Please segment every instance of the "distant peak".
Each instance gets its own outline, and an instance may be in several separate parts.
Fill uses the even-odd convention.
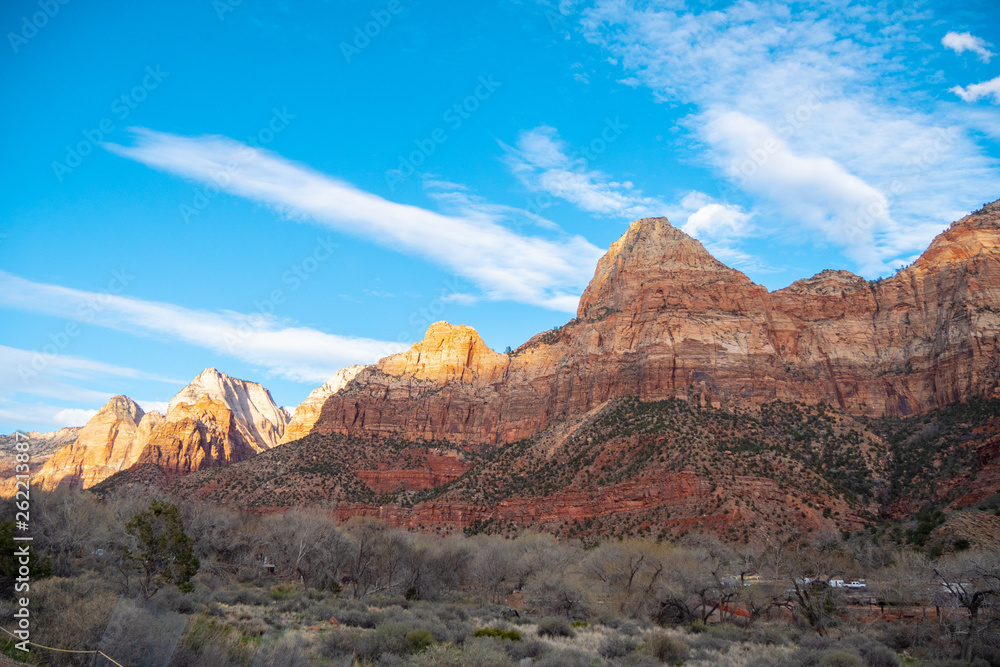
[[[911,268],[920,271],[932,266],[941,266],[966,262],[972,258],[1000,254],[1000,200],[986,204],[980,209],[954,222],[934,239],[929,246]]]
[[[607,252],[599,261],[593,278],[580,299],[577,316],[583,320],[601,309],[628,310],[637,306],[642,300],[644,290],[655,283],[663,290],[669,289],[671,284],[696,284],[707,281],[709,273],[717,277],[721,275],[747,283],[751,282],[741,273],[728,267],[711,255],[698,240],[672,225],[665,217],[642,218],[633,222],[622,236],[611,244]]]
[[[422,341],[413,345],[409,351],[384,358],[378,362],[377,367],[386,374],[396,376],[411,375],[420,379],[431,379],[444,382],[453,379],[470,381],[478,377],[491,378],[505,369],[509,361],[506,355],[500,354],[489,348],[475,329],[465,325],[454,325],[441,320],[429,326]]]
[[[779,292],[787,292],[792,294],[835,295],[861,288],[867,286],[868,282],[865,278],[846,270],[838,270],[826,269],[809,278],[797,280]]]
[[[142,418],[144,412],[140,406],[129,397],[122,395],[115,395],[97,412],[95,418],[99,415],[112,415],[118,419],[129,419],[136,423]]]

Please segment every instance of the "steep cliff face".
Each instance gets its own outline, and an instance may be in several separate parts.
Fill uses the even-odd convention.
[[[305,400],[297,406],[291,419],[287,425],[281,443],[296,441],[311,432],[320,415],[322,407],[327,398],[341,390],[361,371],[366,367],[362,365],[352,365],[338,371],[324,384],[311,392]]]
[[[138,458],[141,448],[136,437],[145,414],[135,402],[124,396],[115,396],[92,417],[85,426],[80,429],[74,442],[64,447],[51,456],[34,478],[33,485],[44,490],[51,490],[59,486],[71,488],[86,488],[132,465]]]
[[[44,432],[32,431],[22,434],[0,435],[0,479],[15,475],[16,455],[15,443],[26,441],[30,444],[30,467],[36,468],[42,465],[56,452],[76,440],[81,427],[68,427],[52,432]]]
[[[660,218],[638,220],[608,249],[581,299],[577,318],[556,330],[537,335],[509,356],[490,351],[473,330],[437,322],[411,351],[385,359],[359,373],[347,387],[327,399],[315,427],[316,432],[489,443],[508,442],[527,437],[566,417],[586,412],[617,396],[637,396],[646,401],[679,397],[715,407],[755,408],[774,399],[825,402],[856,415],[909,415],[973,396],[997,396],[1000,374],[1000,203],[995,203],[957,222],[937,237],[917,262],[890,278],[871,283],[846,271],[827,271],[772,293],[714,259],[699,243]]]
[[[212,367],[202,372],[186,387],[171,399],[168,408],[168,418],[173,409],[183,403],[196,404],[202,396],[207,396],[215,402],[223,405],[233,413],[236,428],[248,439],[256,451],[262,451],[281,443],[285,428],[290,419],[286,412],[275,404],[268,390],[259,384],[230,377]]]
[[[213,369],[206,369],[171,400],[166,415],[155,412],[146,413],[132,400],[124,396],[115,396],[78,432],[72,442],[56,452],[39,468],[35,467],[34,486],[47,490],[59,487],[88,488],[138,463],[155,463],[169,474],[185,474],[204,467],[241,460],[279,444],[289,419],[288,415],[272,401],[269,392],[258,384],[232,378]],[[0,492],[10,496],[12,489],[4,486]]]
[[[155,463],[165,470],[173,473],[186,474],[204,467],[243,460],[262,450],[256,441],[251,438],[236,413],[227,404],[214,400],[209,394],[203,394],[195,403],[179,403],[173,406],[163,420],[153,428],[145,441],[137,463]]]

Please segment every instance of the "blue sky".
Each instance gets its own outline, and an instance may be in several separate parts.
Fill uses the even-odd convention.
[[[773,290],[826,268],[846,268],[873,279],[911,261],[946,224],[1000,195],[1000,44],[1000,12],[994,2],[816,2],[528,2],[450,3],[369,1],[285,3],[228,0],[121,4],[14,0],[1,8],[4,149],[0,170],[7,194],[0,203],[0,431],[79,425],[113,394],[124,393],[155,410],[208,365],[269,387],[278,404],[293,407],[337,369],[404,349],[436,319],[468,324],[498,351],[569,319],[601,253],[635,218],[663,215],[699,239],[718,257]]]

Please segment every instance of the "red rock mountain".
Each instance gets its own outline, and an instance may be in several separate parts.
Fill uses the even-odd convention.
[[[678,398],[716,407],[752,409],[774,400],[826,403],[852,415],[911,415],[976,396],[998,396],[1000,373],[1000,201],[950,225],[913,265],[887,279],[871,282],[845,271],[825,271],[772,293],[712,257],[700,243],[660,218],[638,220],[606,252],[580,301],[576,319],[557,329],[537,335],[507,356],[490,350],[474,330],[441,322],[430,326],[424,339],[406,353],[390,356],[358,373],[346,387],[327,398],[314,428],[315,432],[475,443],[507,443],[531,436],[560,421],[585,413],[616,397],[635,396],[645,401]]]
[[[166,415],[155,412],[145,413],[134,401],[124,396],[115,396],[77,432],[71,441],[52,455],[34,474],[32,485],[47,491],[58,487],[88,488],[119,472],[137,464],[154,463],[170,474],[185,474],[205,467],[239,461],[277,445],[290,418],[285,411],[275,405],[268,391],[258,384],[232,378],[211,368],[204,371],[171,400]],[[5,495],[13,494],[13,486],[8,481],[0,490]]]

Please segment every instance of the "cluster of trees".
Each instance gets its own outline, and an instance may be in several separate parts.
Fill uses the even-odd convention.
[[[665,626],[723,622],[746,628],[767,619],[786,619],[819,636],[866,616],[883,614],[938,617],[942,641],[951,642],[962,658],[1000,654],[1000,554],[972,549],[931,559],[914,550],[876,540],[868,533],[820,538],[813,542],[729,544],[709,535],[692,535],[675,544],[633,539],[613,540],[593,546],[530,532],[511,539],[481,535],[440,537],[391,527],[371,517],[355,517],[339,525],[322,509],[293,509],[280,514],[258,516],[216,506],[135,492],[99,499],[88,493],[58,492],[32,496],[32,526],[36,550],[46,555],[36,572],[71,578],[89,570],[118,582],[122,593],[150,598],[165,587],[189,588],[196,572],[237,580],[266,576],[311,590],[335,591],[360,600],[381,594],[433,601],[458,594],[490,603],[505,604],[515,592],[536,612],[576,620],[607,614]],[[826,585],[825,580],[836,575],[865,577],[869,589],[863,597]],[[10,580],[13,564],[2,562],[0,576]],[[14,589],[4,581],[1,595],[9,597]],[[1,546],[5,558],[12,550]]]

